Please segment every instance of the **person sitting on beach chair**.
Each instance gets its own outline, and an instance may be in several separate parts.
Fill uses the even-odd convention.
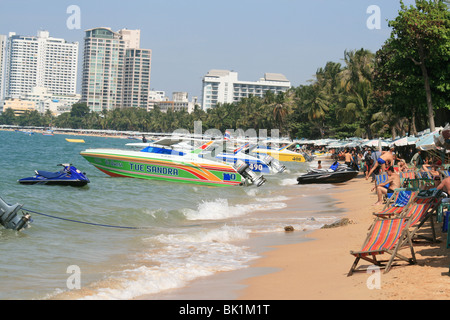
[[[368,178],[377,167],[380,166],[382,171],[384,171],[388,166],[392,166],[394,162],[393,148],[392,148],[388,151],[383,151],[381,155],[374,164],[365,180],[369,179]]]
[[[442,180],[440,184],[436,187],[437,190],[441,190],[447,194],[448,197],[450,194],[450,176]]]
[[[387,173],[388,177],[386,182],[382,183],[375,187],[373,187],[371,191],[373,191],[376,189],[377,194],[378,198],[376,203],[373,205],[378,205],[383,204],[383,196],[389,193],[394,193],[394,189],[400,188],[400,178],[399,174],[395,172],[394,168],[392,166],[388,168]]]

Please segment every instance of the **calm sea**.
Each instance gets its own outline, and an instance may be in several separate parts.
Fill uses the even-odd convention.
[[[331,185],[296,186],[297,174],[307,171],[309,164],[289,164],[287,172],[275,175],[265,175],[267,182],[261,187],[207,187],[171,182],[109,177],[88,163],[79,153],[86,148],[107,147],[126,148],[127,139],[82,136],[86,143],[69,143],[64,138],[81,138],[68,135],[45,136],[39,133],[28,135],[18,132],[0,131],[0,196],[9,204],[22,203],[25,209],[33,210],[31,227],[18,232],[0,228],[0,299],[131,299],[149,295],[157,299],[169,290],[187,287],[198,279],[224,272],[245,268],[259,256],[258,251],[250,245],[250,238],[274,234],[283,234],[285,226],[292,225],[300,236],[325,224],[335,221],[340,212],[333,207],[333,200],[326,194]],[[66,186],[20,185],[18,179],[34,175],[34,170],[58,171],[58,163],[71,163],[86,174],[92,182],[83,188]],[[299,204],[296,210],[288,209],[289,201]],[[140,228],[136,229],[117,228],[118,226]],[[63,220],[58,218],[70,219],[84,223]]]

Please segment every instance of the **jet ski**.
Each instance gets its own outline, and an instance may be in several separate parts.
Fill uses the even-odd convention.
[[[22,184],[37,184],[60,185],[64,185],[75,186],[79,187],[84,186],[90,182],[86,175],[76,168],[70,164],[58,164],[63,167],[60,171],[55,172],[43,171],[39,170],[35,171],[35,176],[20,179],[18,182]]]
[[[358,175],[358,171],[357,167],[349,167],[336,161],[331,165],[329,169],[313,169],[302,175],[297,178],[298,184],[303,184],[326,183],[340,183],[348,181],[352,179]]]

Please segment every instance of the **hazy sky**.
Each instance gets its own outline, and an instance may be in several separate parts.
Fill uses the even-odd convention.
[[[78,94],[82,91],[80,86],[84,30],[96,27],[109,27],[116,31],[123,28],[141,30],[141,48],[152,49],[151,87],[155,90],[164,90],[170,98],[175,90],[188,92],[190,97],[197,96],[201,99],[202,78],[210,69],[226,69],[238,72],[240,81],[256,81],[267,72],[284,74],[294,87],[309,82],[319,67],[323,67],[327,61],[342,62],[344,50],[367,49],[376,52],[391,34],[386,21],[396,18],[400,5],[398,0],[187,0],[52,0],[0,0],[0,35],[13,31],[21,35],[35,36],[38,30],[49,30],[50,36],[80,42]],[[72,16],[66,10],[71,4],[80,8],[80,29],[69,29],[66,22]],[[375,11],[366,12],[373,4],[379,8],[380,28],[369,29],[366,21],[373,22]],[[405,5],[413,4],[414,0],[404,0]]]

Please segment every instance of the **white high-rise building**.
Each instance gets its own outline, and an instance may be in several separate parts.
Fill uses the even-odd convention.
[[[265,73],[263,78],[262,78],[257,81],[239,81],[237,72],[225,70],[211,70],[203,77],[202,102],[202,106],[205,111],[210,108],[214,107],[219,103],[233,103],[251,95],[259,97],[263,97],[266,91],[270,90],[276,94],[280,92],[285,92],[291,87],[291,83],[284,75],[276,73]]]
[[[1,85],[4,98],[17,98],[31,92],[33,87],[44,87],[54,94],[61,95],[71,95],[76,93],[78,53],[78,42],[70,43],[63,39],[50,37],[48,31],[38,31],[37,36],[21,36],[11,32],[7,38],[3,58],[3,68]]]
[[[2,104],[1,102],[3,99],[4,94],[3,89],[3,80],[4,62],[5,64],[4,58],[6,55],[6,43],[7,39],[6,35],[0,35],[0,105]]]

